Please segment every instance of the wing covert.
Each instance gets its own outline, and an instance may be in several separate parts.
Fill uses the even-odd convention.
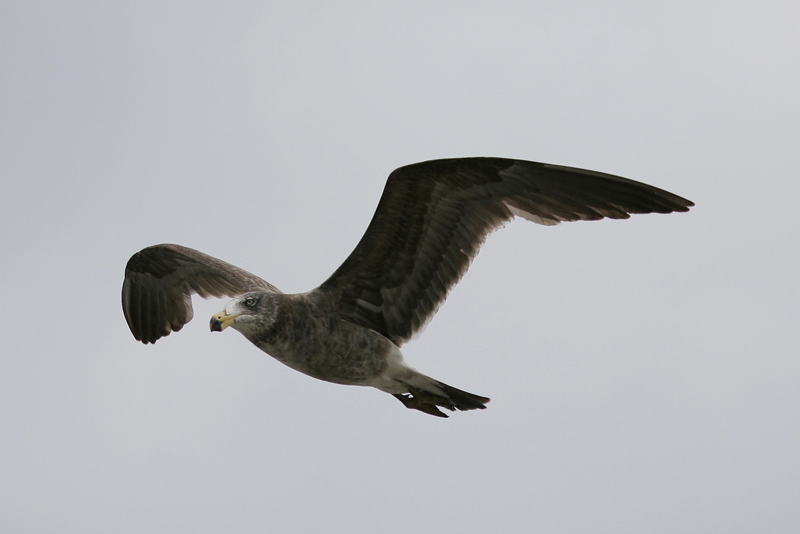
[[[617,176],[585,170],[526,161],[495,158],[462,158],[430,161],[399,168],[390,175],[375,213],[364,235],[350,256],[316,291],[332,299],[337,311],[348,320],[377,331],[400,345],[421,329],[435,313],[451,289],[462,277],[488,235],[518,215],[539,224],[552,225],[565,221],[629,218],[632,213],[661,213],[684,212],[694,205],[691,201],[652,186]]]

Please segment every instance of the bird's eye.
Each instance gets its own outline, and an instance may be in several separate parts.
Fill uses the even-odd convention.
[[[247,297],[244,302],[246,306],[250,307],[254,307],[256,304],[256,299],[253,297]]]

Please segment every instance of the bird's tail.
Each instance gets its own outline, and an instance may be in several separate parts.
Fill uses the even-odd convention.
[[[423,375],[419,374],[414,377],[413,384],[408,383],[408,393],[394,394],[407,408],[416,409],[428,414],[440,417],[449,417],[436,407],[443,407],[452,411],[461,410],[486,409],[485,404],[489,402],[489,398],[476,395],[453,387]]]

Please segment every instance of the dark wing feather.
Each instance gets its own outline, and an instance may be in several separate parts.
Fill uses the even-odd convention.
[[[688,211],[693,202],[655,187],[616,176],[585,170],[525,161],[491,158],[467,158],[423,162],[397,169],[390,176],[370,225],[356,248],[334,274],[316,290],[318,295],[331,299],[339,312],[346,319],[379,332],[399,345],[406,341],[431,318],[452,288],[465,273],[487,235],[517,215],[541,224],[551,225],[566,221],[628,218],[631,213],[664,213]]]
[[[127,263],[122,291],[122,307],[127,322],[135,338],[144,343],[153,343],[158,339],[180,329],[193,318],[191,295],[197,294],[204,298],[215,297],[233,297],[249,291],[262,290],[278,292],[278,290],[260,278],[244,270],[190,248],[169,244],[148,247],[133,255]]]

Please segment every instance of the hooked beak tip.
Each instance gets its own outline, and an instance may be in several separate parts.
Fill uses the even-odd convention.
[[[213,315],[210,321],[210,329],[213,333],[214,331],[221,332],[226,328],[234,324],[235,319],[241,314],[232,314],[228,315],[224,310],[214,315]]]

